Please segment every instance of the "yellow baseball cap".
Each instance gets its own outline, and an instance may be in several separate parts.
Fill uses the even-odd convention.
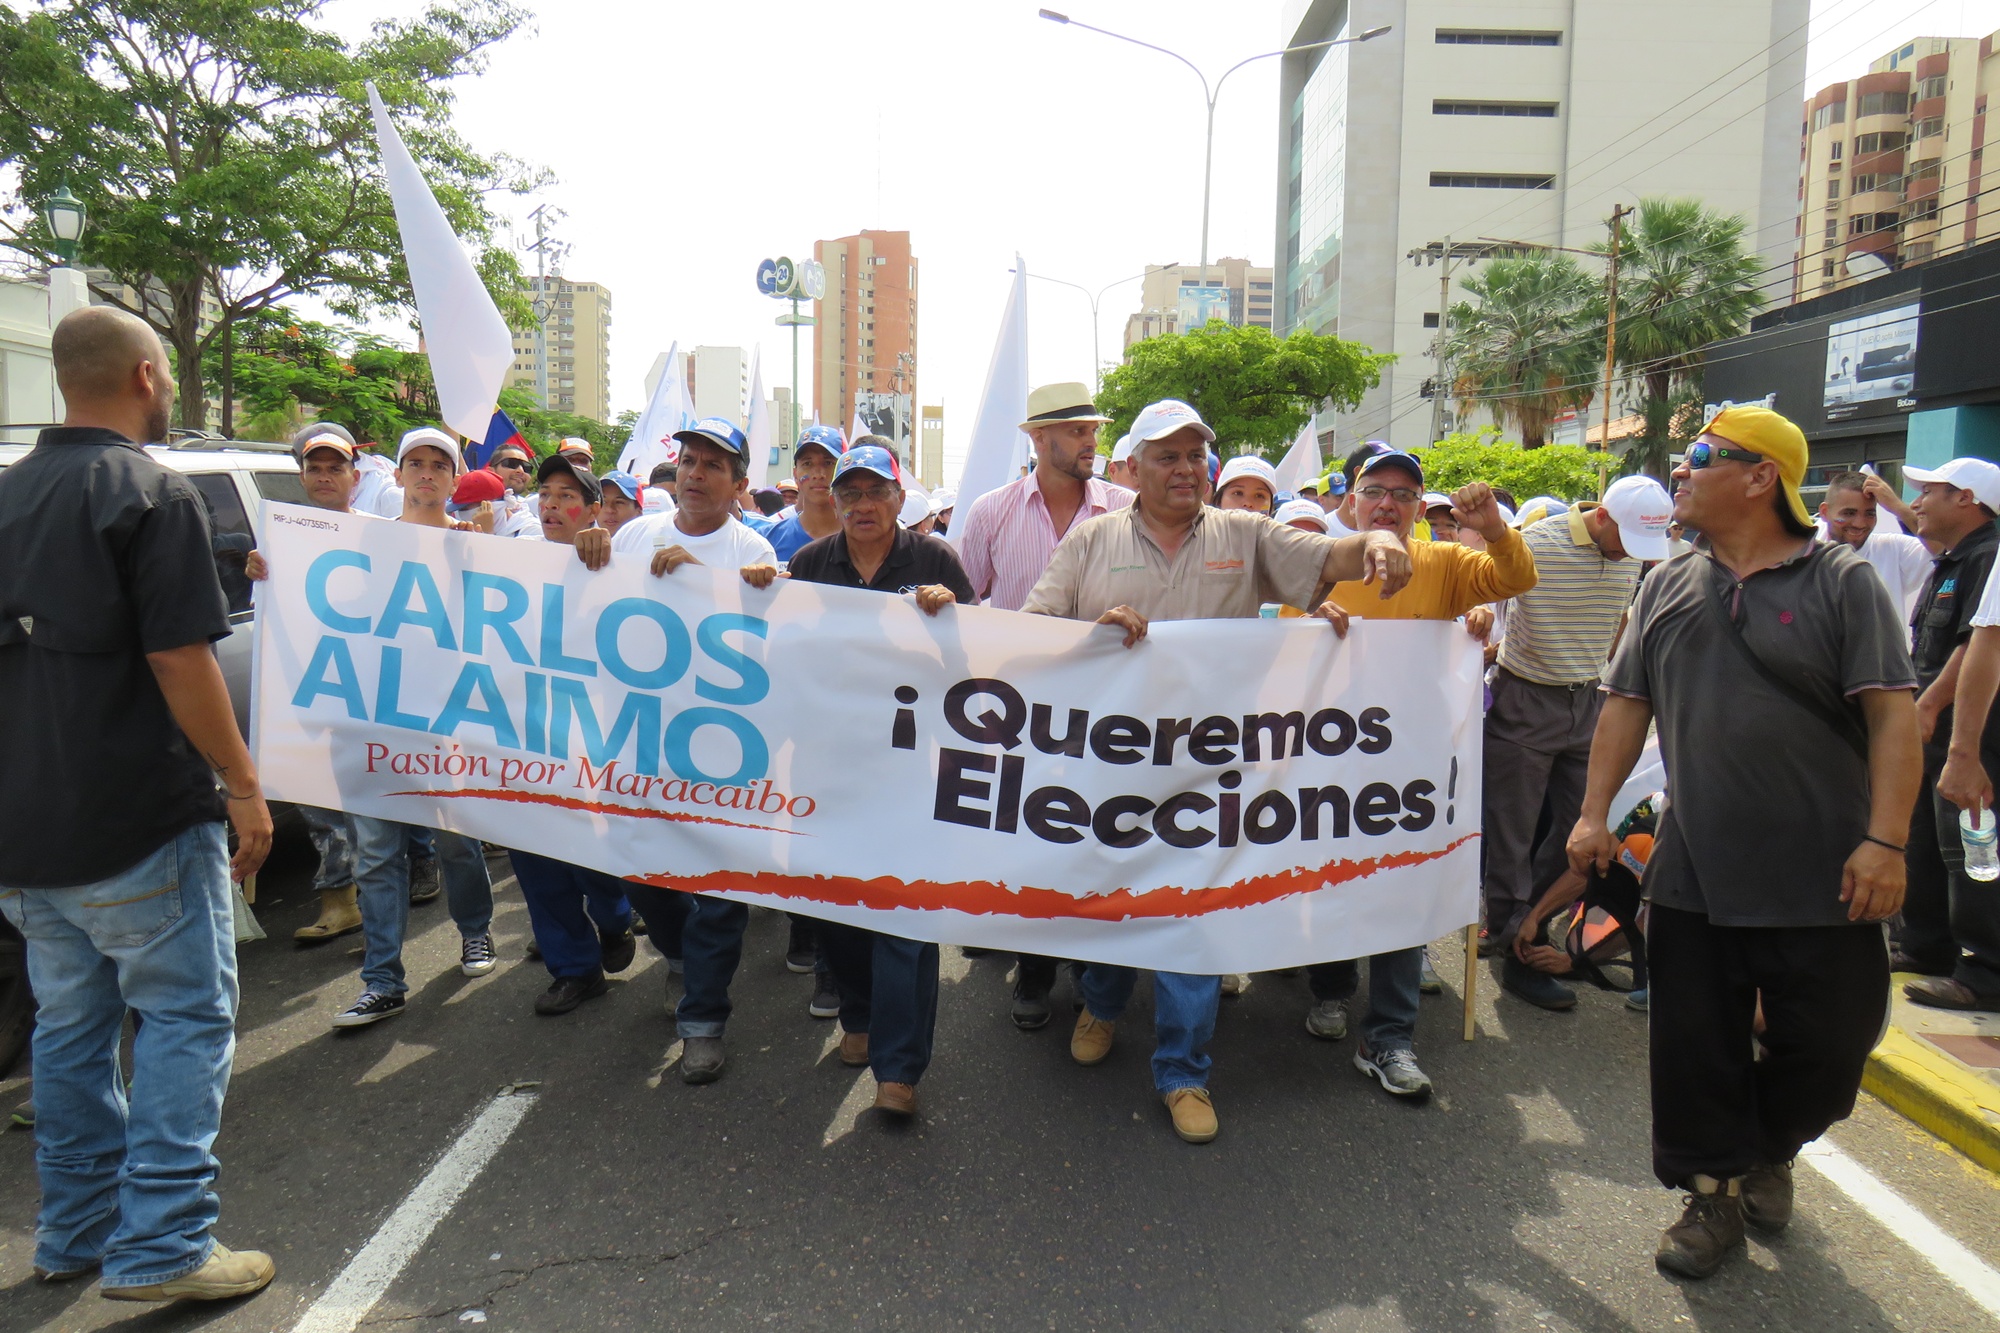
[[[1808,445],[1802,431],[1786,417],[1761,406],[1732,406],[1723,409],[1707,422],[1702,431],[1767,458],[1777,466],[1793,516],[1802,526],[1813,527],[1813,516],[1804,504],[1799,490],[1808,462]]]

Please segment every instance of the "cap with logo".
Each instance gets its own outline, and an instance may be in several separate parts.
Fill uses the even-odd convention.
[[[1903,473],[1905,479],[1920,484],[1941,483],[1972,492],[1977,501],[1989,509],[2000,511],[2000,467],[1985,459],[1973,457],[1959,457],[1951,459],[1935,470],[1925,470],[1904,466]]]
[[[1239,455],[1228,460],[1221,468],[1217,482],[1218,492],[1238,479],[1247,477],[1263,483],[1274,495],[1279,487],[1275,468],[1263,458],[1253,455]]]
[[[1020,423],[1020,430],[1029,431],[1040,427],[1080,422],[1106,423],[1111,419],[1098,411],[1088,387],[1080,382],[1064,382],[1036,387],[1028,396],[1026,419]]]
[[[902,478],[895,457],[889,450],[873,445],[861,445],[850,449],[842,458],[835,471],[833,480],[836,485],[843,478],[855,473],[869,473],[901,486]]]
[[[463,462],[456,444],[444,431],[431,427],[419,427],[408,432],[400,439],[395,458],[396,465],[399,469],[413,449],[426,446],[437,449],[449,459],[455,475],[463,471]]]
[[[544,459],[537,469],[537,484],[546,483],[552,476],[563,475],[572,479],[584,496],[587,503],[600,503],[602,496],[601,487],[587,467],[582,466],[572,453],[560,451]]]
[[[1804,503],[1799,490],[1807,467],[1808,447],[1804,435],[1796,425],[1779,413],[1760,406],[1731,406],[1720,411],[1705,424],[1701,433],[1714,436],[1773,462],[1777,467],[1792,515],[1801,526],[1812,527],[1815,519]]]
[[[1148,405],[1139,414],[1128,437],[1135,451],[1142,446],[1190,427],[1196,429],[1207,443],[1213,443],[1216,438],[1215,432],[1204,422],[1194,408],[1181,400],[1166,399]]]
[[[359,447],[349,431],[335,422],[308,424],[293,436],[293,452],[300,464],[314,449],[333,449],[351,462],[359,452]]]
[[[673,433],[672,439],[682,443],[702,442],[710,444],[747,460],[749,456],[747,441],[742,431],[728,418],[711,417],[699,419],[692,427]]]
[[[1310,524],[1322,533],[1329,530],[1325,511],[1315,501],[1300,499],[1281,505],[1273,515],[1273,521],[1288,526],[1295,526],[1301,523]]]
[[[1663,487],[1651,477],[1635,475],[1617,479],[1605,493],[1601,507],[1618,526],[1620,543],[1629,556],[1642,561],[1665,560],[1670,552],[1668,530],[1672,522],[1673,502]]]
[[[836,461],[846,452],[848,445],[842,432],[836,427],[821,425],[811,425],[801,432],[794,451],[795,458],[809,447],[820,448]],[[780,487],[784,486],[787,482],[780,482]]]
[[[1414,455],[1400,451],[1381,441],[1366,441],[1363,447],[1364,451],[1350,459],[1344,476],[1350,490],[1362,477],[1383,466],[1399,467],[1412,473],[1419,484],[1423,483],[1424,475],[1421,463]]]
[[[643,504],[643,487],[632,473],[620,470],[614,470],[603,475],[599,480],[601,489],[614,489],[625,495],[627,499],[636,504]]]
[[[595,453],[589,441],[580,437],[564,437],[558,442],[557,453],[579,453],[587,457],[592,457]]]

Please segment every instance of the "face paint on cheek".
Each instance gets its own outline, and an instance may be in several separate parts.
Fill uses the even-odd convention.
[[[565,511],[568,518],[573,522],[577,521],[580,517],[583,511],[581,506],[571,506]]]

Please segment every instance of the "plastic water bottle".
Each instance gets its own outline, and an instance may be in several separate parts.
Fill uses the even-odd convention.
[[[1259,616],[1263,619],[1279,619],[1282,608],[1282,603],[1262,603],[1259,607]]]
[[[1990,882],[2000,878],[2000,849],[1996,849],[1996,841],[2000,841],[2000,833],[1992,811],[1975,812],[1971,810],[1964,810],[1958,815],[1967,876],[1975,881]]]

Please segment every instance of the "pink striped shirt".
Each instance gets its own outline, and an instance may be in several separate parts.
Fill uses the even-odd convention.
[[[978,498],[965,518],[965,533],[959,549],[964,569],[982,605],[1019,611],[1044,572],[1064,534],[1056,531],[1036,477],[1034,473]],[[1084,499],[1071,522],[1071,530],[1091,517],[1128,508],[1135,498],[1134,492],[1096,479],[1086,480]]]

